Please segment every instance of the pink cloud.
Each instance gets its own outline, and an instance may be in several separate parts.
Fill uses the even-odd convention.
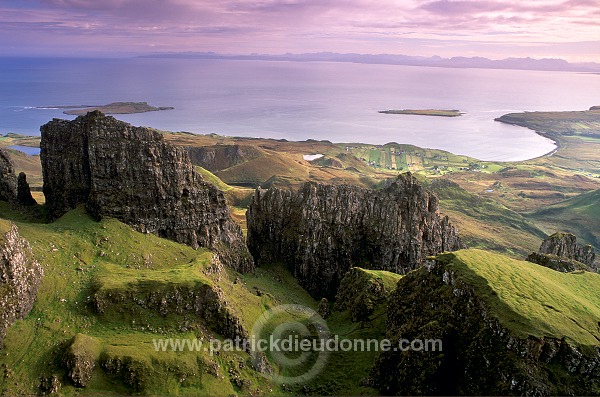
[[[220,0],[6,0],[0,8],[0,45],[36,49],[76,51],[93,43],[98,50],[141,52],[161,50],[178,51],[259,52],[304,52],[317,51],[411,53],[427,55],[432,48],[481,51],[484,44],[499,57],[510,55],[508,43],[538,43],[589,42],[598,38],[600,0],[531,1],[481,0],[410,0],[406,1],[364,0]],[[586,53],[593,53],[593,45],[588,43]]]

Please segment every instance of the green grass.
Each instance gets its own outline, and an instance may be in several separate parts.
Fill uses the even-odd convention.
[[[471,248],[479,248],[491,250],[518,257],[526,256],[531,252],[537,250],[546,234],[529,220],[520,214],[511,210],[494,200],[470,193],[454,183],[443,180],[436,180],[429,186],[439,195],[441,212],[449,216],[453,224],[458,227],[461,238],[466,245]]]
[[[151,285],[181,288],[194,284],[218,285],[224,292],[230,308],[242,321],[245,327],[250,327],[259,316],[265,305],[274,305],[274,300],[266,295],[259,297],[242,284],[233,282],[238,275],[207,275],[202,272],[213,254],[206,250],[198,250],[150,235],[136,232],[126,225],[113,219],[95,222],[79,207],[51,224],[26,222],[17,212],[1,212],[16,223],[22,236],[29,241],[37,259],[43,266],[45,272],[33,310],[25,319],[17,321],[8,331],[0,363],[11,371],[11,376],[0,379],[0,389],[6,395],[31,395],[36,393],[40,377],[63,372],[60,356],[78,334],[93,339],[101,346],[100,356],[110,354],[122,360],[133,360],[145,376],[144,394],[165,395],[182,395],[285,394],[280,388],[250,369],[245,353],[223,352],[217,357],[205,352],[155,352],[151,341],[156,338],[220,337],[208,329],[194,326],[199,320],[189,313],[161,315],[150,310],[137,307],[134,302],[122,306],[120,312],[118,306],[101,316],[96,315],[88,303],[96,287],[118,292]],[[85,394],[127,394],[135,390],[123,383],[123,379],[107,374],[98,366]],[[242,389],[230,382],[230,371],[232,367],[248,384]],[[64,395],[77,395],[82,392],[66,382],[60,392]],[[178,382],[182,373],[197,373],[202,372],[201,377],[188,377],[186,382]],[[0,228],[7,228],[10,221],[1,219]],[[242,360],[242,365],[230,364]],[[209,370],[214,365],[217,372]]]
[[[225,183],[219,178],[211,172],[199,166],[195,166],[196,171],[202,176],[205,181],[212,184],[221,190],[225,192],[232,189],[232,187]]]
[[[11,226],[11,223],[8,221],[1,219],[0,220],[0,244],[2,241],[3,235],[10,230]]]
[[[353,351],[337,351],[331,353],[327,365],[311,384],[311,393],[321,395],[378,395],[377,391],[365,385],[364,381],[368,376],[374,362],[379,353],[375,350],[359,350]],[[350,310],[338,311],[333,311],[331,315],[326,321],[331,333],[340,339],[360,340],[364,341],[371,340],[382,340],[386,335],[387,303],[385,299],[376,305],[373,312],[366,321],[352,322]],[[377,280],[381,281],[387,293],[391,293],[402,276],[388,271],[370,270],[359,268],[354,268],[358,277],[354,281],[361,284],[349,287],[366,300],[369,294],[364,287],[370,282]]]
[[[473,286],[503,326],[522,336],[551,337],[559,339],[565,338],[580,346],[600,346],[600,330],[597,323],[600,318],[600,296],[598,292],[600,285],[600,274],[585,272],[562,273],[539,265],[480,250],[470,249],[439,255],[439,260],[445,262],[463,278]]]
[[[535,212],[528,214],[527,217],[539,223],[545,230],[549,234],[559,231],[569,231],[593,246],[600,251],[600,190],[595,190],[543,208]]]
[[[402,276],[396,273],[391,272],[382,270],[373,270],[357,268],[368,276],[382,281],[385,289],[389,292],[393,291],[395,289],[398,282],[402,277]]]

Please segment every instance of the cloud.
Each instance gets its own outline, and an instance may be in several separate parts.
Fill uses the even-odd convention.
[[[13,47],[36,48],[45,44],[48,48],[67,48],[71,51],[92,42],[99,48],[116,48],[146,52],[150,42],[157,48],[173,51],[268,52],[293,52],[326,50],[345,52],[418,52],[443,47],[452,41],[472,43],[472,48],[480,51],[484,43],[493,42],[505,52],[504,43],[573,42],[588,41],[596,36],[599,24],[600,0],[560,0],[542,1],[524,0],[519,2],[500,0],[277,0],[3,0],[0,6],[0,28],[4,36],[1,43],[14,42]],[[445,42],[428,42],[427,47],[419,47],[424,41],[441,39]],[[463,51],[469,44],[460,44]]]

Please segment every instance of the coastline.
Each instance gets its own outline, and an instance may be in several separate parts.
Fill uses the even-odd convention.
[[[495,118],[494,121],[506,124],[520,127],[525,128],[533,132],[542,137],[552,140],[555,144],[556,148],[544,154],[532,158],[527,160],[522,160],[518,162],[529,161],[553,156],[556,153],[563,147],[559,138],[558,139],[559,134],[548,132],[541,131],[527,126],[524,126],[515,122],[508,121],[500,119],[505,116],[500,116],[502,117]]]

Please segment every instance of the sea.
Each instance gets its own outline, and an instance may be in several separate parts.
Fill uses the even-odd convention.
[[[536,111],[583,110],[600,103],[600,75],[565,72],[443,68],[345,63],[223,60],[157,58],[80,59],[76,58],[0,58],[0,134],[13,133],[39,135],[39,127],[53,118],[74,119],[58,106],[79,105],[101,105],[119,101],[144,101],[155,106],[173,106],[174,110],[114,116],[129,123],[171,131],[296,140],[316,139],[336,142],[380,144],[394,142],[444,150],[488,161],[513,161],[530,159],[554,151],[554,142],[525,128],[495,122],[494,118],[510,112]],[[425,116],[381,114],[377,111],[390,109],[458,109],[466,114],[453,118]]]

